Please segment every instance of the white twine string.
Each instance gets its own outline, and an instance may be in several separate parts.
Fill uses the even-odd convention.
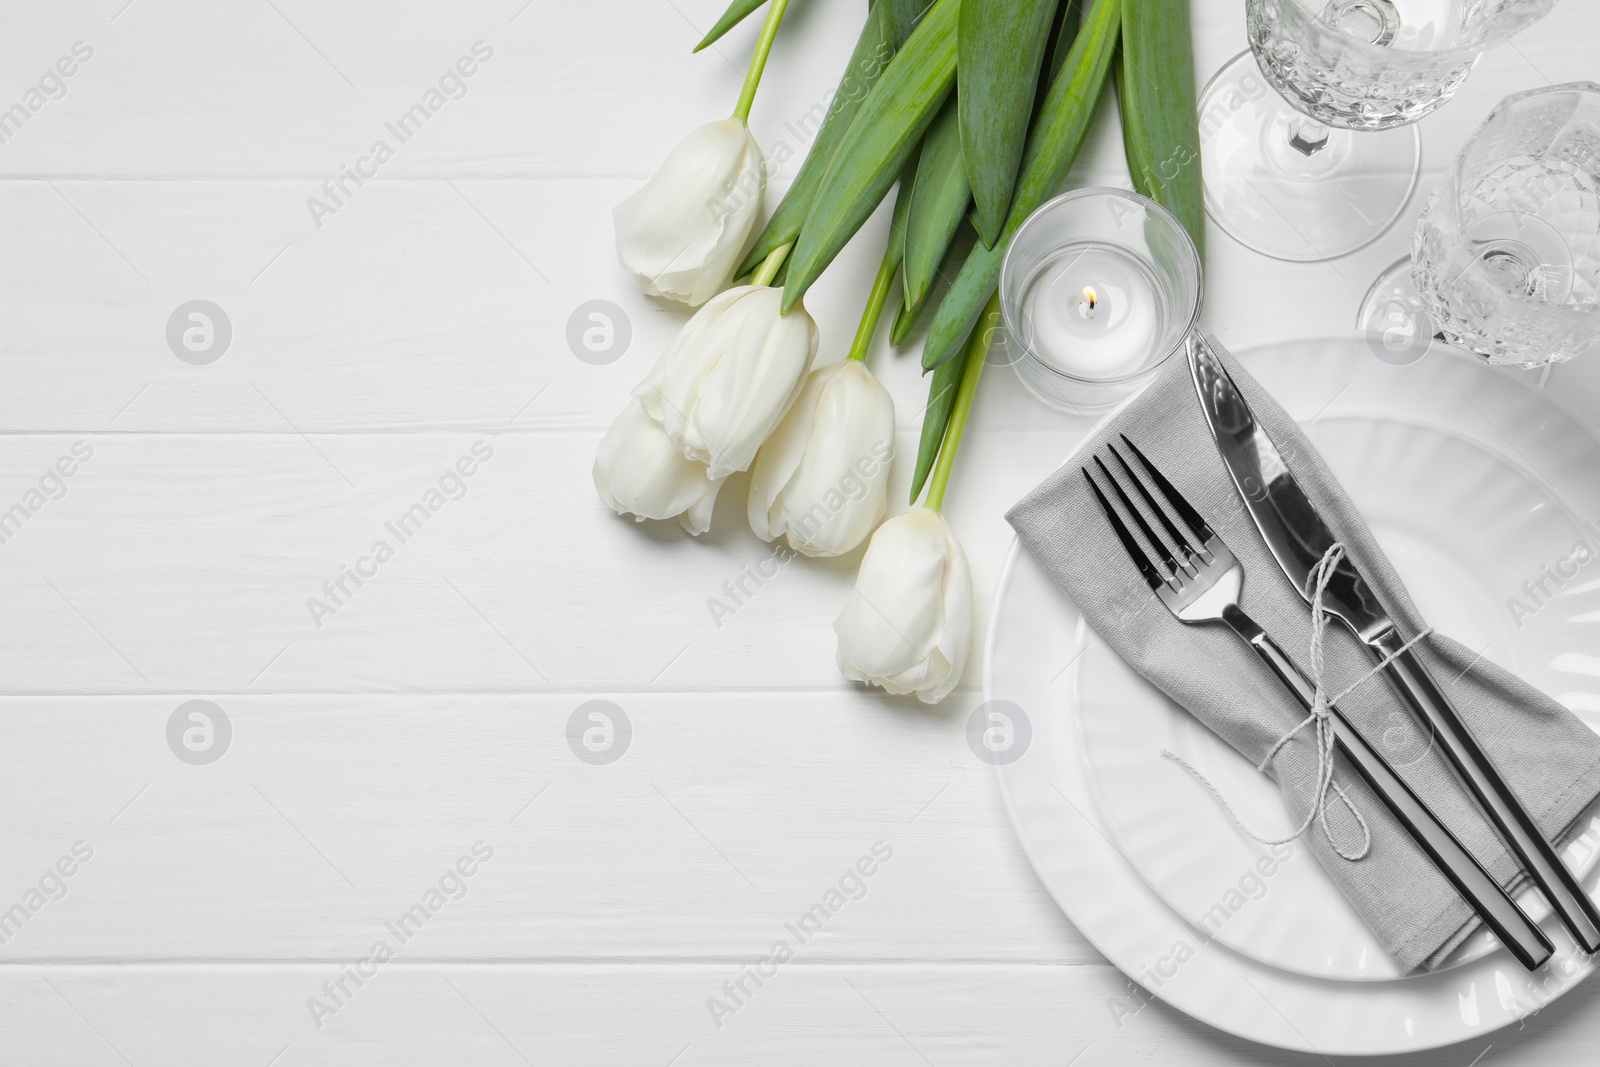
[[[1302,836],[1317,821],[1330,845],[1340,857],[1352,862],[1366,858],[1371,848],[1371,830],[1357,807],[1333,779],[1335,735],[1331,718],[1331,706],[1379,673],[1385,667],[1432,632],[1432,627],[1425,628],[1337,695],[1328,698],[1323,683],[1325,664],[1323,645],[1328,613],[1324,602],[1327,588],[1346,552],[1342,542],[1333,543],[1307,577],[1311,595],[1312,627],[1309,650],[1314,691],[1312,706],[1305,717],[1277,740],[1255,768],[1263,774],[1277,754],[1287,743],[1309,725],[1315,727],[1318,764],[1314,804],[1301,825],[1290,836],[1273,841],[1247,828],[1221,793],[1205,775],[1174,752],[1162,748],[1160,754],[1178,764],[1207,789],[1238,830],[1258,842],[1268,846],[1283,845]],[[1363,843],[1359,851],[1347,851],[1335,839],[1327,819],[1327,801],[1330,788],[1362,828]]]

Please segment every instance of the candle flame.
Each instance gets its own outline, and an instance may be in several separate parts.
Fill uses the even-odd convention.
[[[1096,292],[1092,286],[1085,286],[1082,291],[1083,296],[1087,302],[1089,310],[1094,310],[1097,300],[1097,296]]]

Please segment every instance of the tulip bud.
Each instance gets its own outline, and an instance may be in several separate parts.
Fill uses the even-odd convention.
[[[780,314],[782,290],[763,286],[741,286],[718,294],[692,317],[634,394],[684,455],[705,464],[713,480],[749,468],[761,444],[775,428],[798,393],[819,341],[815,324],[804,308],[798,305],[787,314]]]
[[[726,287],[760,211],[765,183],[764,156],[745,124],[734,117],[701,125],[671,150],[662,166],[641,189],[613,209],[618,259],[646,293],[698,306]]]
[[[796,550],[808,556],[838,556],[858,546],[882,519],[893,446],[895,412],[892,399],[882,384],[858,361],[848,360],[814,370],[806,379],[800,395],[758,453],[752,471],[747,513],[753,532],[766,541],[785,535]]]
[[[593,468],[593,479],[601,499],[618,514],[634,514],[638,520],[678,518],[684,529],[695,536],[709,529],[712,510],[723,479],[708,479],[705,465],[685,457],[636,397],[630,397],[628,404],[602,438]]]
[[[942,515],[924,506],[885,521],[874,533],[862,562],[853,591],[835,623],[840,671],[848,678],[878,685],[894,695],[915,692],[924,703],[938,703],[955,686],[964,668],[972,625],[971,577],[964,553]]]

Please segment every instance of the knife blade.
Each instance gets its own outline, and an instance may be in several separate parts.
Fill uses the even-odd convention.
[[[1301,489],[1274,444],[1257,423],[1253,413],[1205,338],[1195,335],[1189,345],[1191,369],[1201,405],[1228,470],[1263,538],[1294,587],[1305,597],[1310,574],[1337,539]],[[1342,558],[1325,592],[1324,605],[1359,634],[1380,632],[1393,625],[1348,556]]]
[[[1419,658],[1410,650],[1348,553],[1340,561],[1324,592],[1323,607],[1362,641],[1396,690],[1431,733],[1457,776],[1577,942],[1588,953],[1600,951],[1600,910],[1582,889]],[[1311,603],[1310,573],[1337,539],[1292,472],[1217,355],[1215,340],[1194,334],[1187,345],[1191,373],[1205,417],[1225,466],[1267,547],[1301,597]]]

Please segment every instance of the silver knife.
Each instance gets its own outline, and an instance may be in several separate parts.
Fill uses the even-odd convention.
[[[1573,876],[1417,656],[1403,648],[1405,641],[1348,555],[1340,561],[1323,597],[1324,607],[1368,647],[1376,661],[1389,660],[1383,673],[1429,729],[1459,778],[1579,945],[1589,954],[1600,950],[1600,912]],[[1188,356],[1201,407],[1224,462],[1259,532],[1292,585],[1310,603],[1310,574],[1336,539],[1298,482],[1213,350],[1216,341],[1194,334],[1188,343]]]

